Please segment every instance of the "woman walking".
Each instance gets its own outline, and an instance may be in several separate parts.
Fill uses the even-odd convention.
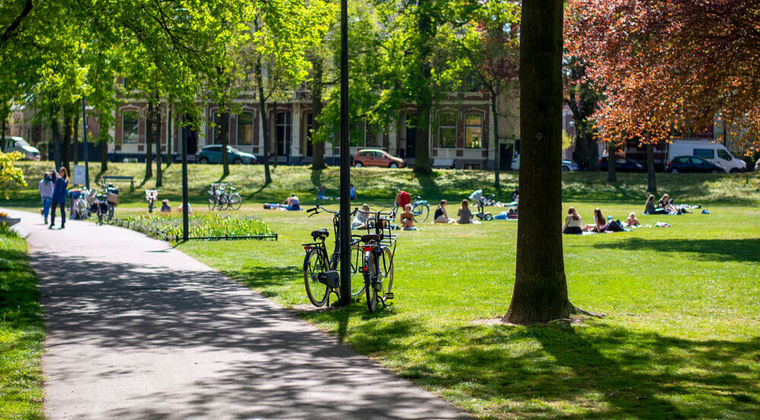
[[[48,218],[52,201],[54,188],[54,171],[45,172],[43,179],[39,182],[38,190],[40,194],[42,205],[42,211],[44,219],[44,223],[47,224],[48,222]]]
[[[61,224],[60,229],[64,229],[66,216],[65,215],[65,210],[66,196],[68,181],[68,175],[65,167],[61,167],[56,175],[53,194],[51,220],[49,227],[52,230],[55,224],[56,208],[60,206],[61,214]]]

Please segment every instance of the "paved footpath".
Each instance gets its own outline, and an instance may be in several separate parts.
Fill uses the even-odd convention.
[[[464,413],[355,353],[326,334],[291,315],[267,299],[167,245],[130,230],[78,221],[68,221],[65,230],[47,230],[38,214],[8,210],[10,217],[22,217],[20,231],[27,230],[32,265],[39,276],[47,333],[43,363],[45,382],[45,412],[48,419],[317,419],[321,418],[354,419],[438,419],[469,418]]]

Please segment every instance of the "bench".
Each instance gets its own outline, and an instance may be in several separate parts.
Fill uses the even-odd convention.
[[[106,182],[110,180],[119,181],[129,181],[130,183],[130,191],[134,191],[134,178],[131,176],[104,176],[103,179]]]
[[[450,158],[436,158],[435,160],[434,158],[432,165],[433,167],[444,168],[453,168],[454,166],[454,159]]]

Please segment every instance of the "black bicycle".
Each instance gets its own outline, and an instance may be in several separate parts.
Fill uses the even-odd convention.
[[[363,260],[364,289],[366,294],[368,310],[373,313],[376,309],[378,301],[382,303],[383,307],[387,307],[388,301],[394,298],[392,290],[394,270],[394,259],[397,235],[392,234],[392,228],[391,224],[396,214],[392,211],[389,213],[375,212],[374,223],[375,233],[360,236],[362,244]]]
[[[331,292],[340,297],[340,223],[340,215],[338,211],[333,211],[319,205],[306,211],[310,217],[323,212],[333,214],[333,231],[335,243],[332,253],[328,254],[326,239],[330,234],[327,229],[314,230],[311,235],[314,242],[303,244],[306,253],[303,264],[305,289],[308,297],[312,304],[318,307],[328,304]],[[362,278],[362,254],[359,248],[361,236],[352,234],[350,243],[351,253],[351,276],[352,298],[360,295],[364,288],[364,282]],[[354,210],[350,216],[354,216],[358,210]]]

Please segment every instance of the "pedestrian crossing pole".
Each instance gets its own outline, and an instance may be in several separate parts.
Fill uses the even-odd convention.
[[[341,0],[341,43],[340,76],[341,117],[340,126],[340,245],[340,306],[346,306],[350,304],[351,292],[350,223],[349,217],[350,209],[349,193],[350,183],[350,168],[349,117],[348,52],[347,0]]]

